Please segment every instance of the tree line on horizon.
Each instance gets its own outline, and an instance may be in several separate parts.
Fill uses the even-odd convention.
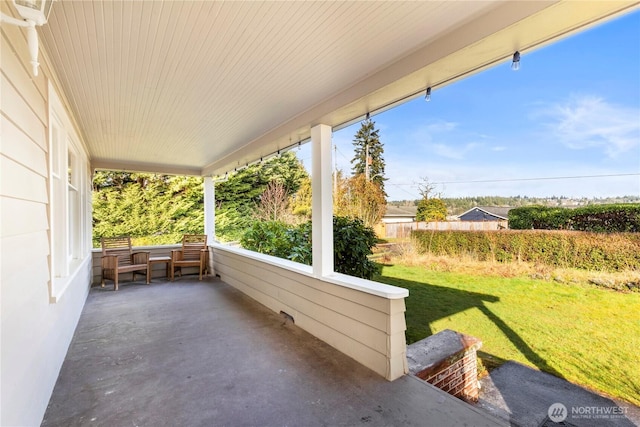
[[[513,196],[475,196],[471,197],[440,197],[446,206],[449,215],[458,215],[477,206],[510,207],[521,207],[537,205],[552,207],[593,205],[607,204],[636,203],[640,203],[640,196],[603,197],[587,198],[574,198],[561,196],[543,197]],[[418,206],[420,199],[406,200],[387,201],[387,205],[396,207],[409,206]]]
[[[132,235],[136,246],[179,243],[183,233],[203,233],[203,178],[111,171],[96,171],[93,182],[93,247],[98,247],[102,236]],[[256,216],[270,182],[280,182],[286,195],[279,206],[287,206],[294,221],[302,222],[310,218],[311,194],[311,183],[308,175],[294,153],[288,153],[270,163],[247,167],[225,181],[216,183],[216,234],[224,240],[238,240]],[[381,215],[384,200],[379,193],[364,199],[355,196],[364,193],[367,185],[362,176],[347,178],[339,174],[338,181],[339,213],[346,216],[357,216],[359,212],[369,212],[374,219]],[[563,197],[538,198],[522,196],[510,197],[484,196],[480,197],[441,198],[449,215],[460,214],[476,206],[498,206],[521,207],[534,205],[549,206],[558,206],[570,199]],[[583,205],[617,203],[640,203],[640,196],[626,196],[621,198],[572,199]],[[396,206],[417,206],[421,200],[388,201],[386,204]]]

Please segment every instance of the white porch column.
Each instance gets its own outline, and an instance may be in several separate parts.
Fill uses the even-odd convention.
[[[332,274],[334,270],[333,253],[333,230],[332,167],[331,148],[332,128],[327,125],[322,124],[314,126],[311,130],[312,156],[312,263],[314,276],[321,277]]]
[[[204,176],[204,225],[205,233],[207,236],[207,242],[210,244],[215,241],[215,188],[213,180],[211,176]]]

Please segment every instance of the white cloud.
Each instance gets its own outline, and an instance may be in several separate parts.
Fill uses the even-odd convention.
[[[553,136],[568,147],[577,150],[595,147],[601,147],[608,157],[615,158],[635,148],[640,146],[640,109],[615,105],[608,103],[602,98],[591,96],[579,96],[565,102],[547,107],[544,111],[538,111],[535,116],[549,117],[546,125]]]
[[[472,151],[476,148],[481,146],[481,144],[475,143],[468,143],[462,146],[459,146],[451,144],[429,144],[430,151],[436,155],[450,159],[461,160],[465,158],[468,153]]]
[[[430,144],[431,152],[439,156],[451,159],[463,159],[463,153],[456,147],[444,144]]]
[[[426,125],[426,130],[430,132],[449,132],[456,129],[458,127],[458,123],[441,120],[437,120],[430,123]]]
[[[432,141],[435,135],[439,135],[451,132],[457,129],[459,124],[455,122],[446,121],[441,119],[436,119],[418,126],[413,126],[412,130],[405,135],[411,141],[423,143]]]

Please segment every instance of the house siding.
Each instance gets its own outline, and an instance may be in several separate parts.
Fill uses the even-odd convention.
[[[80,258],[65,280],[65,289],[57,298],[52,298],[50,199],[48,133],[49,102],[48,73],[43,66],[38,77],[32,76],[25,34],[20,28],[3,24],[0,30],[0,255],[1,370],[0,389],[0,425],[40,425],[87,295],[90,276],[90,252]],[[2,2],[2,13],[12,15],[7,2]],[[82,153],[84,162],[88,162],[86,153]]]

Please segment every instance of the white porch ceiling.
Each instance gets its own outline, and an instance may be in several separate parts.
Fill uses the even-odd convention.
[[[51,64],[89,150],[93,167],[189,174],[220,174],[308,137],[311,124],[324,123],[337,126],[410,98],[430,85],[435,88],[509,58],[516,49],[524,52],[602,20],[637,7],[638,2],[583,2],[559,1],[510,2],[496,1],[354,2],[225,2],[203,1],[85,1],[61,0],[54,3],[49,23],[39,29],[45,56]]]

